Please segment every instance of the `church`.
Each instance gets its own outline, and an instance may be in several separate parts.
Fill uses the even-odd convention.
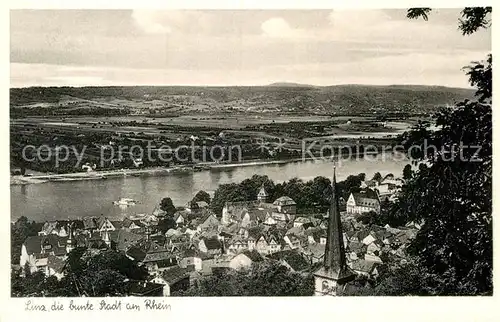
[[[334,167],[332,186],[333,195],[331,199],[330,211],[330,215],[328,219],[327,236],[323,266],[314,273],[314,284],[315,290],[314,294],[318,296],[324,295],[337,296],[344,290],[348,283],[354,280],[356,276],[347,265],[346,258],[341,221],[338,196],[336,189],[336,176]]]

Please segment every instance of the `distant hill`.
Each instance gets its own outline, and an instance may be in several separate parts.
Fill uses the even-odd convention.
[[[302,84],[290,82],[278,82],[267,85],[267,86],[276,87],[309,87],[307,88],[317,87],[317,86],[306,84]]]
[[[348,114],[386,112],[400,112],[413,113],[432,112],[441,106],[454,104],[465,99],[473,99],[474,93],[473,89],[453,88],[438,86],[400,85],[381,86],[357,85],[315,86],[291,83],[275,83],[267,86],[199,87],[174,86],[92,87],[45,87],[15,88],[10,90],[10,104],[12,108],[21,107],[71,109],[80,108],[117,108],[136,111],[143,109],[154,109],[178,114],[204,112],[210,113],[238,111],[243,112],[268,112],[285,113]]]

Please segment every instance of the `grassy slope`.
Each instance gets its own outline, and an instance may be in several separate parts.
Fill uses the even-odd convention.
[[[37,103],[47,103],[55,107],[66,107],[65,101],[69,98],[90,106],[103,107],[116,104],[119,99],[119,106],[126,108],[159,108],[198,112],[210,112],[225,111],[233,109],[260,111],[264,110],[289,112],[332,113],[358,112],[362,113],[380,111],[429,112],[440,106],[454,103],[473,96],[473,91],[468,89],[427,86],[398,85],[386,86],[345,85],[321,87],[302,85],[275,85],[269,86],[243,87],[90,87],[77,88],[65,87],[10,89],[11,106],[27,106]]]

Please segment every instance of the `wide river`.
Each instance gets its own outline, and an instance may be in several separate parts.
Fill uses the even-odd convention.
[[[207,171],[159,176],[112,178],[105,180],[95,180],[64,182],[52,182],[24,185],[11,185],[11,220],[15,220],[23,215],[37,221],[74,218],[104,214],[110,218],[119,219],[128,214],[150,213],[163,197],[171,197],[176,206],[184,206],[194,195],[197,191],[202,190],[212,193],[220,184],[229,183],[237,183],[255,174],[267,175],[276,182],[281,182],[297,177],[307,181],[318,176],[332,177],[332,162],[321,160],[289,163],[283,164],[271,164],[218,168]],[[371,178],[376,171],[384,175],[392,173],[396,176],[401,176],[404,167],[410,161],[381,154],[376,156],[369,156],[346,160],[342,160],[337,166],[337,180],[344,180],[348,175],[362,173],[366,173],[367,178]],[[137,199],[141,204],[125,208],[113,205],[113,201],[122,197]]]

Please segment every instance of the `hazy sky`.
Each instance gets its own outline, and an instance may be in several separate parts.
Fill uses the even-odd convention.
[[[491,48],[491,33],[484,30],[472,36],[462,36],[457,29],[460,9],[436,9],[427,22],[405,19],[405,10],[375,10],[357,11],[333,10],[215,11],[71,10],[11,10],[11,87],[35,86],[134,85],[261,85],[277,82],[294,82],[321,85],[348,84],[423,84],[468,87],[462,68],[471,61],[484,59]]]

